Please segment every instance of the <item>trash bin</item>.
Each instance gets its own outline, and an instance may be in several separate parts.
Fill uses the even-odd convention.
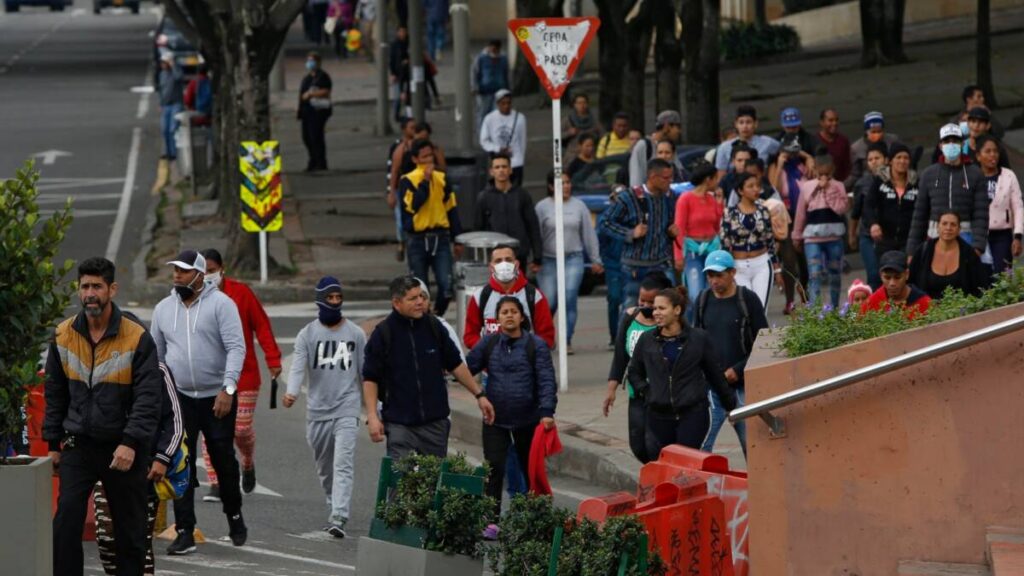
[[[454,154],[446,157],[447,166],[446,177],[456,195],[460,221],[464,229],[473,229],[475,206],[478,195],[488,183],[488,156],[484,153],[470,154]]]
[[[458,235],[455,239],[455,243],[465,246],[462,260],[455,263],[454,277],[456,305],[456,330],[461,340],[463,336],[469,295],[487,285],[490,279],[489,262],[489,253],[496,246],[500,244],[507,244],[513,246],[518,246],[518,241],[514,238],[501,233],[493,232],[469,232]]]

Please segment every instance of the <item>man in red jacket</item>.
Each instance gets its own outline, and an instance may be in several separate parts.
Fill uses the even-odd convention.
[[[908,282],[910,274],[907,264],[907,257],[905,253],[900,251],[888,251],[880,257],[880,274],[884,285],[873,293],[862,306],[861,313],[866,313],[870,311],[889,311],[894,308],[903,309],[907,318],[912,319],[927,313],[931,303],[930,296]]]
[[[496,304],[501,297],[507,295],[514,296],[522,302],[529,318],[533,333],[540,337],[553,349],[555,342],[555,330],[549,305],[547,300],[539,289],[529,284],[524,274],[520,271],[515,249],[508,245],[499,245],[492,250],[489,267],[491,272],[490,284],[472,296],[467,307],[463,338],[464,343],[468,349],[472,349],[479,341],[484,334],[495,333],[499,328],[496,318]]]
[[[237,392],[238,407],[235,428],[235,442],[241,457],[243,492],[250,493],[254,490],[256,483],[254,463],[255,435],[253,421],[261,381],[259,367],[253,347],[253,335],[257,337],[272,379],[281,374],[281,354],[274,337],[270,321],[260,301],[246,284],[223,276],[223,262],[221,254],[215,248],[201,251],[207,262],[206,282],[214,284],[235,302],[240,316],[246,345],[246,353]],[[202,499],[209,502],[219,502],[219,487],[216,473],[206,452],[204,442],[204,455],[207,473],[211,485],[209,494]]]

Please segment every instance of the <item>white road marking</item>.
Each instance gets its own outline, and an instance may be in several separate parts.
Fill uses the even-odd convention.
[[[75,189],[79,188],[105,186],[122,183],[125,178],[117,177],[115,178],[42,178],[38,181],[37,190],[42,191],[66,189]]]
[[[69,157],[73,155],[73,153],[65,151],[53,149],[33,154],[32,157],[37,157],[42,159],[42,165],[51,165],[55,164],[56,160],[61,157]]]
[[[355,566],[325,561],[292,554],[285,553],[249,545],[238,547],[233,546],[230,542],[223,542],[215,540],[208,540],[207,543],[219,546],[232,548],[237,551],[245,552],[272,557],[299,562],[320,566],[342,570],[353,571],[357,570]]]
[[[106,258],[112,262],[116,262],[128,214],[136,176],[139,153],[141,142],[141,127],[134,127],[132,134],[132,138],[127,165],[126,174],[120,202],[118,208],[118,212],[110,236],[106,252]]]
[[[300,539],[317,542],[337,542],[341,540],[321,530],[317,531],[312,531],[299,534],[287,533],[287,536]]]
[[[257,482],[256,486],[254,489],[253,493],[281,498],[283,498],[283,495],[262,485]],[[199,458],[196,463],[197,467],[206,470],[205,458]],[[205,487],[212,485],[208,482],[200,482],[200,486]]]
[[[78,15],[72,12],[69,17],[63,18],[56,23],[46,32],[37,38],[32,43],[13,54],[0,68],[0,74],[3,74],[10,70],[22,57],[36,48],[50,36]]]
[[[75,219],[96,217],[103,217],[117,214],[117,210],[87,209],[73,209],[73,216]],[[48,218],[56,212],[55,210],[40,210],[39,213],[41,218]]]
[[[59,193],[45,194],[38,194],[36,199],[38,204],[63,204],[69,198],[73,198],[76,205],[85,202],[119,199],[121,195],[120,193],[86,194],[74,196],[65,193]],[[116,210],[111,213],[117,214]]]
[[[136,117],[141,120],[147,115],[149,108],[149,102],[150,96],[155,90],[153,84],[153,64],[151,61],[147,68],[146,76],[144,80],[143,86],[139,87],[143,90],[138,92],[140,95]],[[136,88],[132,87],[132,92],[136,92]]]

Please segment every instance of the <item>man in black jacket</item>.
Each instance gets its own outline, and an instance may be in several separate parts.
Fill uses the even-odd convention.
[[[370,438],[374,442],[381,442],[387,437],[387,455],[396,461],[412,452],[443,457],[447,456],[448,436],[450,430],[448,394],[445,372],[453,374],[460,384],[476,397],[485,423],[492,424],[494,420],[494,409],[480,385],[474,380],[455,343],[438,320],[427,313],[427,301],[418,278],[411,276],[395,278],[390,284],[393,312],[377,326],[366,345],[363,373],[363,398]],[[378,398],[384,403],[378,416]]]
[[[83,570],[82,532],[89,496],[98,480],[103,482],[109,494],[117,542],[116,561],[123,574],[143,574],[146,545],[146,515],[147,481],[152,445],[160,418],[162,381],[155,344],[143,325],[128,314],[123,314],[112,301],[117,292],[114,263],[102,258],[88,258],[78,266],[80,313],[57,326],[47,357],[45,390],[46,408],[42,437],[49,442],[49,454],[61,478],[58,508],[53,524],[54,574],[81,574]]]
[[[511,179],[511,159],[509,155],[501,152],[492,155],[490,162],[490,173],[493,180],[492,184],[479,193],[475,209],[474,229],[480,231],[490,231],[503,233],[518,240],[516,256],[520,263],[520,268],[525,269],[528,264],[535,273],[542,261],[542,238],[538,219],[530,195],[519,186],[514,185]],[[532,260],[527,259],[532,255]]]

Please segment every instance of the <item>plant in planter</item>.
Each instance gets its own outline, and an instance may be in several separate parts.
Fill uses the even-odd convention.
[[[62,284],[62,280],[74,264],[71,259],[56,267],[53,261],[72,221],[70,200],[49,218],[41,221],[36,201],[38,174],[31,162],[18,171],[15,178],[4,180],[0,186],[0,314],[3,318],[4,328],[0,333],[0,458],[6,459],[9,442],[22,433],[27,389],[38,382],[37,373],[41,350],[49,338],[53,325],[61,318],[75,288],[72,283]]]

